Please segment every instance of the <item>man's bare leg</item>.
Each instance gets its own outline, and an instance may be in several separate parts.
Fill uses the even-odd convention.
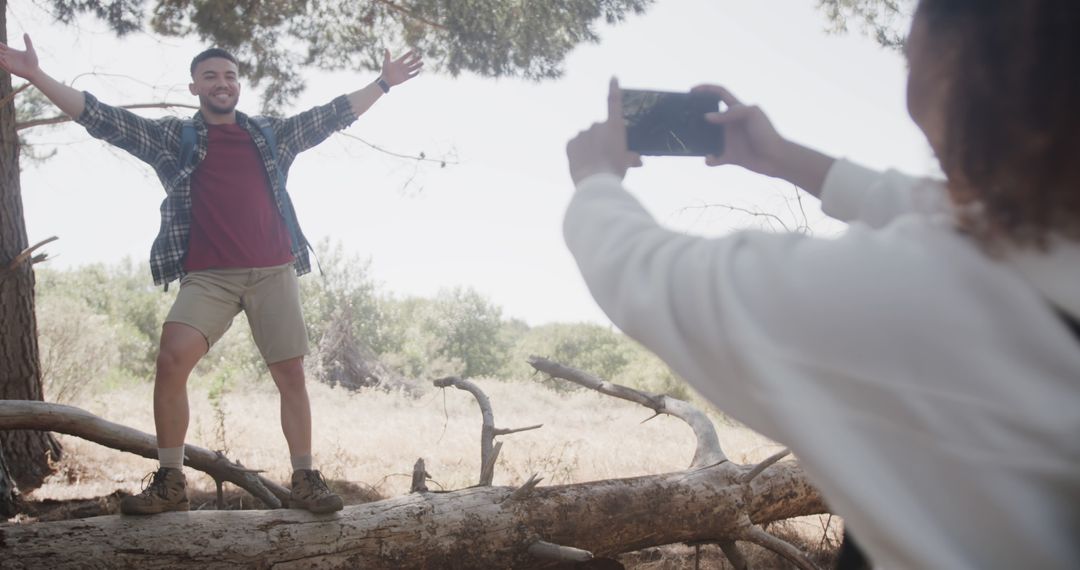
[[[186,491],[186,479],[182,471],[184,442],[189,420],[189,412],[186,385],[190,372],[208,349],[207,341],[200,332],[190,326],[178,323],[165,323],[163,327],[154,387],[154,411],[160,466],[150,483],[139,494],[122,498],[120,505],[121,513],[128,515],[145,515],[171,511],[187,511],[189,507]]]
[[[312,435],[310,403],[306,387],[302,356],[290,359],[270,364],[268,368],[280,394],[280,411],[282,430],[285,436],[292,457],[310,456],[312,447]]]
[[[189,409],[186,386],[190,373],[198,362],[207,352],[209,348],[205,337],[196,329],[186,324],[171,322],[167,322],[163,326],[154,387],[154,413],[158,448],[175,448],[184,444],[189,422]]]
[[[281,396],[281,417],[282,429],[288,443],[294,470],[291,483],[291,497],[289,503],[290,508],[305,509],[315,513],[328,513],[343,509],[343,500],[328,488],[320,472],[312,469],[311,462],[312,434],[310,402],[306,388],[302,356],[268,365]]]

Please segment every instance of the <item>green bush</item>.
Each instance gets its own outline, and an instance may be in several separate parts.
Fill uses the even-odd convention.
[[[369,273],[369,262],[345,255],[342,246],[323,241],[317,249],[322,270],[301,279],[302,306],[312,345],[311,370],[317,375],[327,372],[387,375],[385,367],[412,380],[429,380],[440,376],[530,378],[535,371],[525,362],[530,355],[543,356],[617,383],[652,392],[688,398],[690,390],[659,359],[621,333],[603,325],[558,323],[532,327],[521,321],[503,318],[501,309],[472,288],[445,289],[432,298],[407,297],[401,300],[380,292]],[[95,265],[66,270],[38,269],[36,289],[43,364],[52,393],[70,399],[81,378],[153,378],[162,323],[175,297],[176,285],[167,293],[152,285],[146,268],[127,260],[115,266]],[[238,315],[232,327],[196,367],[194,381],[265,380],[268,374],[243,315]],[[558,391],[574,389],[576,385],[560,380],[547,383]]]
[[[112,340],[110,346],[118,350],[121,357],[118,365],[123,375],[152,379],[160,338],[161,324],[175,297],[175,288],[165,294],[161,287],[153,287],[148,270],[135,268],[129,259],[115,266],[93,265],[62,271],[47,269],[36,269],[36,301],[39,319],[50,311],[77,310],[78,315],[98,315],[100,326],[86,328],[81,334],[105,335]],[[50,342],[54,332],[59,333],[59,328],[49,332],[38,331],[43,343]]]
[[[346,319],[346,325],[353,336],[378,354],[391,348],[388,336],[385,302],[378,296],[375,283],[369,274],[370,261],[353,256],[347,258],[340,243],[331,244],[329,240],[322,240],[316,248],[319,268],[301,279],[301,301],[310,340],[316,345],[326,334],[335,320]]]
[[[692,392],[688,384],[672,372],[668,366],[655,355],[639,344],[628,338],[624,337],[630,346],[630,360],[614,378],[614,382],[649,392],[671,396],[679,399],[688,400],[692,397]]]
[[[680,379],[656,356],[625,335],[608,327],[585,323],[553,323],[529,329],[518,335],[510,360],[501,375],[511,379],[523,379],[533,375],[535,371],[527,362],[529,356],[540,356],[594,375],[604,380],[642,390],[684,398],[691,395],[687,385]],[[540,381],[557,391],[579,390],[579,385],[559,379],[541,379]]]
[[[502,374],[509,378],[526,378],[534,372],[527,362],[529,356],[541,356],[595,375],[605,380],[612,381],[630,361],[631,351],[624,336],[604,326],[585,323],[555,323],[534,327],[521,336],[513,350],[513,356]],[[577,385],[561,380],[556,380],[549,383],[552,388],[560,391],[576,389]]]
[[[503,369],[509,354],[510,344],[504,336],[500,309],[479,293],[469,288],[456,288],[442,291],[433,299],[411,298],[392,302],[390,311],[393,334],[393,349],[384,355],[389,363],[398,366],[407,376],[425,379],[448,375],[457,375],[465,378],[495,375]]]
[[[39,355],[42,380],[46,401],[68,404],[77,403],[81,395],[90,387],[105,383],[108,373],[120,365],[121,355],[117,340],[122,334],[105,315],[98,314],[79,300],[68,297],[58,297],[37,305],[37,319],[39,338]]]

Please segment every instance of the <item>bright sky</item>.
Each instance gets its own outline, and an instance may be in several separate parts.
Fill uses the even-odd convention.
[[[431,296],[444,287],[469,286],[486,295],[509,315],[535,325],[555,321],[608,322],[588,293],[561,238],[562,215],[572,192],[563,148],[570,137],[604,115],[607,80],[616,74],[624,87],[685,90],[699,83],[722,83],[747,102],[761,105],[785,137],[879,168],[894,167],[917,174],[934,171],[930,151],[904,110],[905,68],[901,56],[858,34],[830,35],[814,0],[660,0],[645,14],[601,31],[602,43],[578,47],[567,59],[564,78],[539,83],[426,73],[392,92],[345,132],[396,152],[450,158],[458,162],[444,168],[391,157],[338,135],[296,159],[288,183],[306,234],[314,242],[327,237],[371,263],[371,273],[385,293]],[[23,133],[43,151],[55,148],[58,154],[44,163],[23,162],[22,189],[30,243],[55,234],[61,239],[47,247],[53,268],[132,258],[145,266],[159,224],[158,207],[165,194],[150,168],[69,125]],[[45,71],[112,104],[167,101],[197,103],[187,91],[189,59],[205,46],[193,41],[157,41],[145,35],[119,40],[90,19],[77,29],[55,24],[37,6],[9,4],[8,36],[21,49],[21,32],[31,32]],[[747,216],[722,205],[775,214],[792,226],[804,224],[790,185],[746,173],[735,167],[707,168],[699,159],[654,158],[628,176],[627,185],[666,226],[693,233],[720,235],[745,227],[768,227],[771,218]],[[306,92],[289,111],[300,111],[367,84],[376,74],[311,72]],[[823,219],[813,198],[805,199],[808,220],[816,235],[835,235],[843,227]],[[258,94],[250,89],[241,94],[240,110],[257,114]]]

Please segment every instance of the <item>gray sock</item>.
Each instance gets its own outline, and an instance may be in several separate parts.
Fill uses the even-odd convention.
[[[165,468],[172,468],[182,470],[184,457],[184,444],[178,447],[168,448],[158,448],[158,455],[160,467]]]
[[[292,456],[291,461],[292,467],[294,471],[303,470],[312,470],[313,459],[311,454],[307,454],[300,456]]]

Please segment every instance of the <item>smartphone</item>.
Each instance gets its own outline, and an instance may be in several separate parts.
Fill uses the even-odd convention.
[[[707,123],[704,117],[705,113],[719,111],[719,96],[702,93],[685,93],[628,89],[622,89],[622,105],[627,127],[628,149],[641,155],[662,156],[701,156],[722,154],[724,146],[723,126]]]

